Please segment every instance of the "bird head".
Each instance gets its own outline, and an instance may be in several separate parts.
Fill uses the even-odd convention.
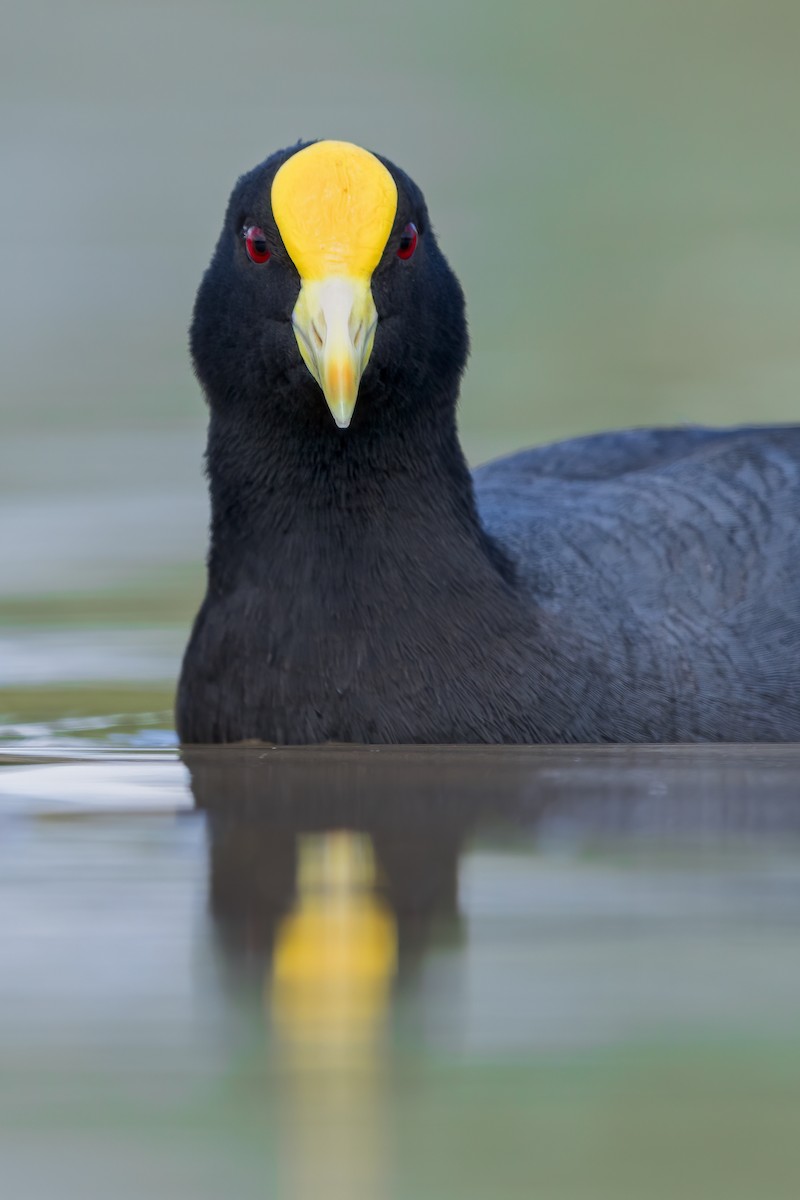
[[[213,407],[245,403],[278,420],[320,424],[332,434],[374,420],[379,412],[454,401],[468,349],[462,290],[437,245],[420,189],[395,165],[353,144],[336,141],[318,141],[278,152],[237,181],[216,250],[197,294],[190,341],[197,374]]]

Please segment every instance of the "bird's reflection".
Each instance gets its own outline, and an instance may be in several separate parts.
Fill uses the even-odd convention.
[[[305,1197],[318,1194],[388,1196],[392,1094],[389,1028],[393,996],[404,980],[412,979],[429,946],[459,940],[458,862],[476,818],[475,791],[448,772],[430,771],[429,764],[364,752],[324,751],[290,755],[249,750],[221,754],[199,750],[186,752],[196,804],[207,813],[210,859],[210,902],[217,941],[227,974],[241,987],[243,974],[259,990],[271,1035],[270,1070],[280,1072],[280,1173],[283,1195]]]
[[[295,1045],[295,1061],[326,1056],[330,1062],[351,1062],[357,1048],[369,1043],[382,1029],[388,1010],[389,996],[397,965],[397,921],[377,893],[375,857],[368,836],[339,831],[301,836],[298,863],[297,897],[291,911],[280,922],[274,948],[271,981],[266,997],[274,1026],[283,1042]]]
[[[533,750],[312,748],[298,751],[251,747],[185,751],[196,805],[206,813],[210,860],[210,904],[214,936],[225,975],[239,994],[248,987],[268,1030],[265,1068],[277,1082],[281,1195],[305,1198],[312,1195],[389,1197],[395,1096],[393,1018],[406,984],[416,983],[427,955],[466,937],[459,895],[459,864],[477,838],[519,849],[581,852],[599,839],[696,844],[699,835],[719,837],[798,832],[800,817],[796,791],[796,756],[744,747],[669,751]],[[448,996],[436,995],[436,1013],[448,1012]],[[412,998],[423,998],[423,986],[409,988]]]
[[[458,861],[476,818],[476,803],[448,777],[430,776],[423,765],[386,763],[378,756],[362,757],[345,753],[309,754],[306,760],[249,751],[223,755],[198,751],[185,751],[197,807],[207,813],[210,860],[210,905],[219,945],[230,971],[262,980],[277,974],[285,991],[287,974],[304,972],[312,988],[316,961],[318,986],[324,986],[325,963],[364,975],[373,956],[379,958],[392,985],[412,976],[432,941],[459,942],[461,923],[458,906]],[[391,952],[368,947],[384,918],[391,926]]]
[[[537,844],[588,845],[598,838],[697,839],[697,835],[740,836],[799,827],[795,765],[775,748],[721,747],[687,748],[532,749],[315,747],[301,750],[260,748],[186,749],[184,754],[197,807],[207,814],[210,854],[210,904],[217,938],[229,971],[253,973],[260,983],[274,972],[277,949],[286,957],[287,928],[323,931],[334,927],[299,921],[299,912],[322,911],[328,906],[370,905],[393,922],[395,949],[389,970],[395,987],[412,978],[432,944],[457,944],[464,932],[458,897],[459,858],[477,833]],[[351,932],[370,925],[352,922]]]

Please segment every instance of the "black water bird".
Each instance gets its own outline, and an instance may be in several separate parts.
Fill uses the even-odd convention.
[[[435,239],[420,189],[393,164],[343,142],[316,142],[279,152],[239,180],[232,194],[220,239],[198,292],[191,331],[192,356],[211,409],[207,457],[212,506],[208,588],[184,658],[177,705],[177,726],[183,742],[398,742],[800,741],[800,428],[635,430],[594,436],[529,450],[470,472],[458,443],[455,410],[468,344],[462,292]]]

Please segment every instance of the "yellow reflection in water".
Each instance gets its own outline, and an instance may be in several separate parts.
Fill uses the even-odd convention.
[[[269,1006],[285,1072],[283,1081],[287,1127],[283,1142],[286,1194],[304,1200],[313,1196],[380,1198],[388,1193],[383,1035],[397,960],[396,920],[377,893],[377,872],[371,839],[367,835],[338,832],[300,837],[296,905],[279,925],[272,963]]]

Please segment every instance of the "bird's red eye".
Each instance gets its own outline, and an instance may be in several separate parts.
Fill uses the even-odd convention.
[[[263,230],[257,226],[248,226],[243,230],[246,248],[249,257],[254,263],[261,264],[266,263],[271,256]]]
[[[397,253],[398,257],[405,260],[410,259],[416,249],[418,238],[418,232],[416,226],[412,223],[408,223],[403,230],[400,236],[400,241]]]

